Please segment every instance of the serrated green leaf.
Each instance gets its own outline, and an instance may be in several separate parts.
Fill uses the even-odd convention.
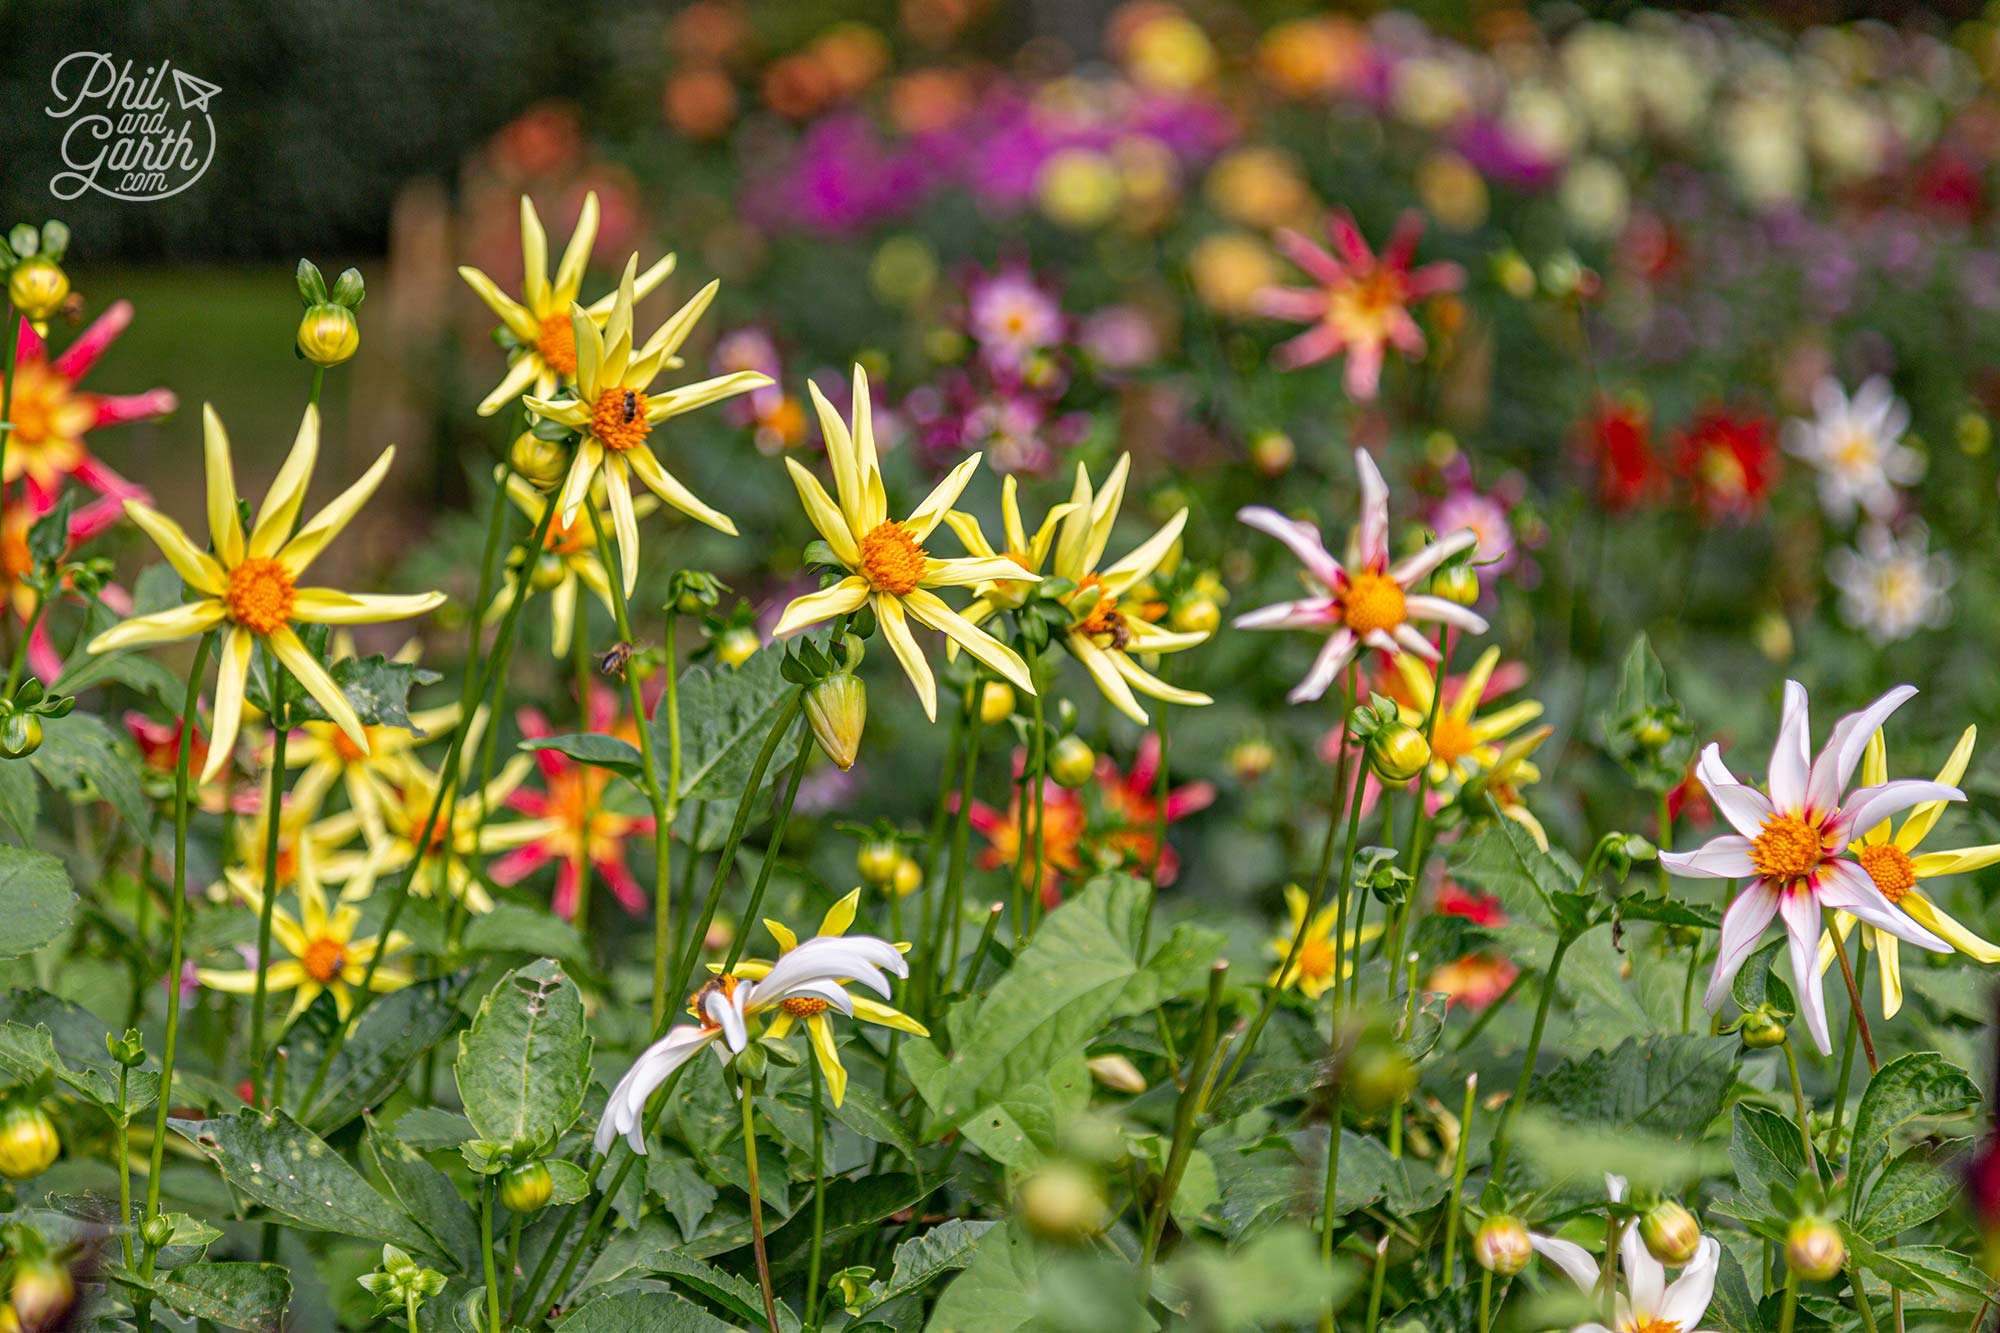
[[[68,874],[59,860],[46,854],[0,844],[0,920],[8,924],[0,934],[0,958],[13,958],[32,953],[56,939],[68,928],[76,901]]]
[[[768,732],[797,688],[783,679],[783,647],[766,647],[733,669],[719,664],[691,667],[680,680],[678,695],[683,757],[679,801],[738,799]],[[659,709],[653,718],[655,762],[664,766],[668,757],[666,709]],[[663,769],[659,776],[664,787],[667,775]]]
[[[1958,1116],[1980,1104],[1981,1091],[1968,1073],[1935,1052],[1912,1052],[1882,1066],[1871,1078],[1861,1098],[1854,1120],[1849,1176],[1854,1190],[1852,1208],[1857,1216],[1866,1214],[1871,1183],[1892,1152],[1896,1135],[1915,1121]]]
[[[417,983],[381,996],[362,1013],[331,1065],[306,1121],[318,1133],[331,1133],[365,1109],[382,1103],[400,1087],[411,1068],[458,1024],[460,1015],[456,1002],[460,979],[443,977]],[[301,1096],[310,1086],[310,1080],[301,1080],[296,1093]]]
[[[557,1333],[733,1333],[732,1327],[684,1299],[663,1290],[635,1290],[612,1293],[585,1304],[553,1325]]]
[[[618,737],[596,732],[584,732],[526,739],[519,744],[523,751],[554,751],[586,765],[608,771],[636,783],[642,781],[643,768],[641,751],[634,745]]]
[[[437,1242],[435,1248],[458,1270],[479,1254],[479,1234],[474,1215],[449,1177],[430,1164],[415,1148],[384,1131],[370,1119],[367,1124],[364,1142],[373,1162],[401,1207]]]
[[[138,777],[139,765],[136,754],[98,716],[74,711],[66,717],[45,721],[43,745],[28,760],[47,783],[74,800],[104,799],[130,828],[141,831],[149,827],[151,810]]]
[[[107,1273],[121,1285],[150,1292],[181,1315],[252,1333],[278,1333],[292,1296],[290,1275],[278,1264],[235,1262],[196,1262],[177,1268],[170,1277],[145,1278],[114,1264]]]

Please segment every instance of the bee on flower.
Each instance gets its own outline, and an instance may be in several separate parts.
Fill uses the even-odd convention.
[[[1328,635],[1305,678],[1287,696],[1295,704],[1320,699],[1344,666],[1365,646],[1395,656],[1407,652],[1434,663],[1440,652],[1415,627],[1416,622],[1436,622],[1475,634],[1485,634],[1488,622],[1471,610],[1440,597],[1411,591],[1445,560],[1475,545],[1475,535],[1467,529],[1444,536],[1392,565],[1388,545],[1388,491],[1374,462],[1364,449],[1356,449],[1355,458],[1360,485],[1360,517],[1345,564],[1328,553],[1317,527],[1261,506],[1246,507],[1237,513],[1240,521],[1281,541],[1303,563],[1303,576],[1312,594],[1305,599],[1278,603],[1238,616],[1233,623],[1240,629],[1324,629]]]
[[[1923,887],[1924,880],[1975,871],[2000,862],[2000,844],[1931,852],[1918,851],[1946,809],[1946,801],[1929,801],[1911,808],[1897,827],[1887,819],[1859,833],[1848,849],[1883,897],[1902,913],[1949,943],[1953,949],[1985,965],[2000,963],[2000,947],[1971,932],[1943,909]],[[1882,984],[1882,1016],[1895,1017],[1903,1002],[1898,936],[1868,924],[1861,924],[1861,944],[1876,956]],[[1967,769],[1976,739],[1977,727],[1967,727],[1935,779],[1938,784],[1957,785]],[[1871,736],[1862,760],[1861,781],[1868,787],[1888,783],[1886,745],[1880,731]],[[1834,961],[1835,947],[1831,935],[1821,933],[1817,970],[1822,976]],[[1838,910],[1832,918],[1842,940],[1846,940],[1857,924],[1854,914]]]
[[[772,632],[776,637],[871,606],[887,642],[933,721],[936,715],[936,686],[930,667],[909,626],[910,620],[936,630],[1025,693],[1036,692],[1026,666],[1018,654],[946,604],[932,589],[1016,580],[1036,581],[1040,578],[1006,557],[933,558],[923,545],[965,489],[981,458],[975,455],[956,466],[904,520],[890,519],[878,458],[867,374],[855,365],[851,429],[816,386],[809,385],[834,475],[837,504],[811,472],[791,457],[784,459],[808,516],[847,575],[830,586],[792,600]]]
[[[1885,933],[1934,952],[1951,952],[1950,944],[1893,903],[1860,862],[1844,856],[1853,841],[1897,813],[1924,804],[1964,800],[1961,790],[1943,781],[1895,780],[1847,789],[1870,740],[1890,714],[1918,692],[1904,684],[1837,722],[1817,758],[1810,751],[1809,701],[1803,686],[1789,680],[1765,793],[1737,780],[1723,765],[1716,745],[1704,748],[1696,770],[1711,799],[1734,830],[1688,852],[1661,852],[1660,861],[1676,876],[1703,879],[1742,879],[1748,881],[1723,916],[1716,966],[1703,1002],[1712,1014],[1720,1007],[1736,974],[1775,916],[1783,919],[1801,1012],[1820,1052],[1832,1053],[1823,996],[1814,968],[1825,909],[1842,910]]]
[[[298,1018],[322,992],[331,992],[340,1019],[351,1014],[354,991],[362,985],[371,961],[404,951],[411,942],[398,931],[387,936],[356,936],[362,910],[351,901],[330,907],[308,842],[302,842],[293,889],[297,913],[275,906],[271,910],[272,937],[291,957],[270,961],[262,970],[268,992],[293,991],[295,998],[287,1023]],[[232,994],[254,994],[260,969],[254,966],[243,970],[200,968],[196,974],[202,985]],[[379,993],[409,986],[414,977],[399,965],[378,963],[368,988]],[[230,888],[254,911],[263,911],[265,896],[246,871],[232,870]],[[370,866],[361,871],[366,884],[354,898],[366,897],[372,890],[376,867]]]
[[[573,380],[578,370],[577,344],[572,318],[600,224],[599,196],[593,191],[586,194],[574,231],[552,279],[548,272],[548,243],[545,229],[531,200],[525,194],[519,203],[523,261],[522,297],[518,300],[505,294],[481,269],[461,265],[458,272],[500,320],[511,345],[508,374],[478,405],[479,416],[490,416],[531,389],[539,397],[548,398],[563,381]],[[658,261],[633,281],[635,298],[643,298],[657,288],[675,269],[676,256],[669,254]],[[609,321],[616,298],[615,291],[582,308],[585,318],[600,329]]]
[[[606,491],[628,596],[637,588],[639,541],[631,485],[633,476],[671,507],[723,533],[737,535],[732,519],[702,502],[664,467],[649,440],[659,423],[730,397],[767,386],[770,378],[756,372],[735,372],[664,391],[648,392],[661,371],[680,364],[677,354],[718,291],[720,282],[711,282],[677,311],[642,346],[634,344],[637,256],[627,264],[619,289],[602,327],[580,306],[571,307],[576,352],[575,397],[560,399],[530,395],[522,400],[533,414],[582,433],[559,495],[557,518],[566,526],[574,523],[600,476]]]
[[[240,521],[228,438],[212,407],[204,407],[207,510],[212,551],[200,550],[174,520],[136,501],[126,501],[126,514],[150,537],[198,600],[164,611],[131,618],[93,638],[88,649],[95,654],[219,631],[218,677],[210,750],[199,779],[206,783],[227,764],[240,727],[253,648],[260,644],[291,674],[361,752],[368,752],[368,733],[344,693],[298,635],[294,623],[350,625],[403,619],[430,611],[445,602],[442,592],[402,595],[360,594],[296,585],[300,575],[357,514],[382,481],[395,455],[391,445],[355,484],[294,532],[317,455],[320,429],[317,408],[308,405],[293,446],[246,535]]]
[[[1463,287],[1464,272],[1457,264],[1443,262],[1411,267],[1422,232],[1421,218],[1412,211],[1399,220],[1386,249],[1378,257],[1362,236],[1351,215],[1343,210],[1333,214],[1327,224],[1338,256],[1292,229],[1278,231],[1277,247],[1317,285],[1303,288],[1280,287],[1263,290],[1256,299],[1259,312],[1269,317],[1312,325],[1311,329],[1276,348],[1273,359],[1282,370],[1296,369],[1346,353],[1345,384],[1350,396],[1363,402],[1376,398],[1386,351],[1392,347],[1410,359],[1420,359],[1427,349],[1424,336],[1410,311],[1416,302]]]
[[[853,978],[824,977],[795,984],[784,997],[771,1002],[776,1012],[764,1029],[765,1037],[782,1040],[796,1024],[804,1026],[834,1106],[842,1105],[848,1077],[840,1056],[830,1015],[836,1013],[924,1038],[930,1034],[925,1026],[891,1006],[846,991]],[[744,960],[733,969],[734,977],[755,983],[766,979],[802,946],[792,930],[768,918],[763,924],[780,945],[778,961]],[[830,907],[809,943],[843,938],[854,919],[861,891],[857,888]],[[907,952],[908,944],[894,944],[896,951]]]

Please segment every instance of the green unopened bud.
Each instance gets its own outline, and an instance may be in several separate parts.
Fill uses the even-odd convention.
[[[1459,605],[1470,606],[1478,601],[1481,591],[1480,583],[1477,571],[1467,564],[1459,563],[1440,569],[1433,577],[1432,590],[1435,594]]]
[[[357,352],[360,339],[358,324],[353,310],[330,301],[308,307],[300,320],[296,336],[297,351],[302,358],[320,367],[332,367],[344,363]]]
[[[1346,1061],[1342,1074],[1342,1087],[1350,1104],[1365,1116],[1380,1113],[1407,1097],[1415,1086],[1418,1075],[1416,1067],[1397,1043],[1386,1035],[1371,1034],[1358,1041]]]
[[[513,471],[539,490],[552,492],[566,477],[570,463],[570,449],[562,443],[543,439],[530,432],[524,432],[514,440],[509,452],[509,463]]]
[[[1514,1277],[1525,1268],[1533,1253],[1528,1231],[1520,1220],[1510,1215],[1494,1214],[1483,1220],[1474,1234],[1472,1252],[1475,1261],[1485,1270],[1501,1277]]]
[[[136,1067],[145,1060],[145,1049],[142,1034],[136,1029],[127,1029],[122,1036],[106,1033],[106,1044],[108,1053],[115,1062],[127,1068]]]
[[[1062,787],[1072,789],[1080,788],[1090,779],[1096,768],[1096,756],[1091,747],[1079,737],[1072,734],[1060,738],[1049,753],[1047,764],[1048,775]]]
[[[717,637],[716,654],[719,659],[731,667],[739,667],[762,647],[762,642],[754,628],[746,625],[729,628]]]
[[[1014,714],[1016,706],[1016,695],[1011,685],[1001,681],[988,681],[983,684],[979,700],[979,714],[981,722],[988,726],[996,726],[1006,722]]]
[[[71,291],[70,280],[61,266],[47,257],[33,256],[16,264],[9,275],[8,284],[9,299],[23,317],[37,325],[45,323],[62,305]]]
[[[1056,1162],[1043,1167],[1024,1181],[1018,1194],[1021,1218],[1033,1232],[1052,1240],[1077,1241],[1101,1234],[1111,1217],[1101,1184],[1085,1169],[1072,1163]]]
[[[864,882],[877,887],[886,887],[893,883],[898,865],[903,858],[898,844],[892,839],[870,839],[863,842],[857,853],[856,868]]]
[[[0,722],[0,758],[15,759],[27,757],[40,748],[44,734],[41,719],[33,713],[13,713]]]
[[[1171,629],[1181,633],[1212,634],[1221,624],[1221,608],[1213,597],[1195,596],[1181,602],[1173,608],[1171,616]]]
[[[55,1161],[62,1148],[55,1124],[46,1111],[33,1103],[15,1102],[0,1111],[0,1175],[11,1180],[25,1180],[39,1175]]]
[[[548,1202],[553,1190],[552,1176],[545,1163],[538,1159],[515,1164],[502,1173],[499,1184],[499,1197],[502,1204],[509,1212],[519,1215],[531,1214],[538,1211]]]
[[[1701,1237],[1700,1227],[1690,1211],[1676,1201],[1662,1200],[1646,1211],[1639,1222],[1641,1239],[1652,1256],[1663,1264],[1678,1267],[1688,1264],[1696,1255]]]
[[[1086,1065],[1094,1079],[1100,1084],[1115,1091],[1136,1095],[1147,1091],[1148,1082],[1129,1058],[1115,1054],[1089,1058]]]
[[[164,1214],[156,1214],[153,1218],[146,1222],[142,1230],[142,1238],[148,1248],[157,1251],[167,1246],[171,1241],[176,1229],[172,1220]]]
[[[10,1302],[14,1316],[24,1333],[40,1333],[60,1327],[74,1303],[75,1291],[73,1278],[65,1266],[51,1258],[43,1257],[18,1259],[10,1291]]]
[[[1408,782],[1418,776],[1431,761],[1431,747],[1424,737],[1413,727],[1398,720],[1382,725],[1367,740],[1367,752],[1370,764],[1377,776],[1386,782],[1397,784]]]
[[[910,856],[904,855],[898,858],[890,886],[898,897],[906,897],[922,886],[923,880],[922,867]]]
[[[856,761],[866,722],[867,706],[865,686],[861,679],[849,672],[840,672],[815,682],[805,690],[804,707],[811,730],[821,750],[842,770],[850,769]]]
[[[1745,1015],[1739,1033],[1744,1046],[1751,1049],[1770,1049],[1782,1045],[1786,1039],[1786,1029],[1784,1021],[1766,1005]]]
[[[1788,1229],[1785,1245],[1785,1259],[1789,1269],[1804,1281],[1827,1281],[1840,1273],[1846,1262],[1846,1247],[1836,1225],[1822,1217],[1810,1216],[1796,1219]]]

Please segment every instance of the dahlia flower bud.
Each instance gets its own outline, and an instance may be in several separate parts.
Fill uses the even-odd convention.
[[[1102,1085],[1115,1091],[1136,1095],[1145,1091],[1149,1085],[1132,1061],[1121,1055],[1105,1055],[1087,1059],[1087,1066],[1094,1079]]]
[[[40,1333],[60,1327],[74,1302],[75,1290],[73,1278],[66,1267],[52,1258],[43,1257],[17,1259],[10,1295],[13,1314],[24,1333]]]
[[[1408,782],[1418,776],[1431,761],[1431,747],[1424,737],[1414,728],[1400,721],[1392,721],[1376,730],[1367,740],[1367,753],[1371,767],[1382,781],[1397,784]]]
[[[36,326],[44,324],[62,305],[71,290],[70,280],[61,266],[53,260],[43,256],[34,256],[22,260],[13,267],[8,280],[8,298],[23,317]]]
[[[38,1105],[17,1102],[0,1111],[0,1176],[12,1180],[24,1180],[40,1175],[54,1162],[60,1153],[61,1145],[55,1124],[47,1112]]]
[[[1833,1223],[1822,1217],[1810,1216],[1796,1219],[1788,1229],[1785,1245],[1785,1259],[1789,1269],[1802,1279],[1809,1281],[1826,1281],[1839,1274],[1846,1262],[1846,1248],[1840,1233]]]
[[[1432,592],[1458,605],[1469,606],[1477,602],[1481,590],[1477,571],[1467,564],[1459,563],[1450,565],[1438,571],[1433,577]]]
[[[541,491],[553,491],[565,477],[571,462],[569,449],[559,442],[543,439],[531,432],[524,432],[514,440],[509,452],[509,464],[513,471]]]
[[[1525,1268],[1533,1253],[1527,1227],[1518,1219],[1506,1214],[1493,1214],[1483,1220],[1475,1232],[1472,1244],[1472,1256],[1482,1268],[1500,1277],[1513,1277]]]
[[[1110,1211],[1101,1185],[1086,1169],[1071,1163],[1053,1163],[1038,1170],[1022,1183],[1017,1200],[1021,1218],[1031,1231],[1051,1240],[1081,1240],[1101,1233],[1110,1220]]]
[[[822,751],[842,770],[851,769],[856,760],[867,717],[866,687],[861,679],[850,672],[843,671],[814,682],[805,692],[804,706],[811,730]]]
[[[1073,789],[1081,787],[1095,771],[1096,757],[1091,747],[1079,737],[1072,734],[1064,736],[1056,743],[1049,755],[1047,765],[1048,775],[1063,787]]]
[[[983,685],[979,701],[979,714],[982,725],[997,726],[1007,721],[1015,712],[1016,696],[1012,686],[1002,681],[987,681]]]
[[[499,1185],[499,1200],[510,1213],[521,1215],[536,1213],[547,1203],[553,1191],[553,1180],[547,1165],[538,1158],[508,1167],[502,1174]]]
[[[309,306],[302,316],[296,333],[296,345],[300,357],[322,368],[337,366],[350,359],[358,349],[360,338],[357,318],[351,309],[329,301]]]
[[[1688,1264],[1697,1252],[1701,1235],[1700,1227],[1691,1212],[1677,1201],[1662,1200],[1646,1211],[1639,1221],[1641,1239],[1653,1257],[1663,1264],[1679,1267]]]

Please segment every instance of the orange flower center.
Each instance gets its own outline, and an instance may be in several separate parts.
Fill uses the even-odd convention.
[[[329,936],[319,936],[310,941],[301,960],[304,970],[315,981],[323,985],[332,980],[340,971],[346,961],[346,946],[343,941]]]
[[[1353,342],[1376,343],[1385,340],[1394,315],[1405,306],[1406,298],[1403,282],[1394,270],[1378,267],[1329,289],[1326,322]]]
[[[781,1001],[779,1007],[785,1012],[797,1017],[811,1017],[825,1012],[830,1006],[830,1002],[822,998],[814,996],[792,996]]]
[[[877,525],[862,538],[860,545],[862,572],[873,588],[899,596],[910,592],[918,586],[924,574],[926,553],[907,526],[899,521],[889,520]]]
[[[1681,1326],[1678,1322],[1657,1318],[1650,1318],[1620,1325],[1620,1333],[1681,1333]]]
[[[1353,578],[1342,600],[1344,622],[1355,634],[1364,636],[1370,632],[1390,630],[1402,624],[1406,617],[1406,599],[1402,588],[1385,573],[1364,572]]]
[[[26,526],[15,526],[10,523],[4,532],[0,532],[0,574],[8,582],[18,581],[33,569],[34,561],[27,538]]]
[[[278,560],[252,557],[247,559],[230,571],[224,598],[231,620],[258,635],[268,635],[288,625],[297,601],[293,577]]]
[[[1435,759],[1447,765],[1455,763],[1469,754],[1478,743],[1469,724],[1447,713],[1441,712],[1437,718],[1430,740],[1432,754]]]
[[[542,320],[534,345],[536,352],[549,367],[561,375],[574,375],[577,364],[574,331],[569,314],[553,314]]]
[[[644,443],[652,427],[646,416],[648,401],[647,395],[635,389],[612,388],[599,395],[593,410],[589,432],[607,449],[615,453],[624,453]]]
[[[351,740],[343,729],[333,726],[330,733],[330,742],[335,754],[343,764],[352,765],[368,757],[368,753],[364,751]],[[363,729],[372,741],[375,728],[368,727]]]
[[[1892,904],[1900,904],[1915,886],[1917,879],[1911,858],[1900,848],[1892,844],[1858,847],[1855,852],[1857,859],[1876,886]]]
[[[1782,882],[1800,879],[1810,874],[1822,861],[1824,852],[1818,830],[1795,815],[1773,815],[1765,823],[1759,834],[1753,841],[1750,854],[1755,868],[1764,877]]]
[[[1308,937],[1301,945],[1298,956],[1298,972],[1301,979],[1317,982],[1331,977],[1334,969],[1334,947],[1331,937],[1321,938]]]

